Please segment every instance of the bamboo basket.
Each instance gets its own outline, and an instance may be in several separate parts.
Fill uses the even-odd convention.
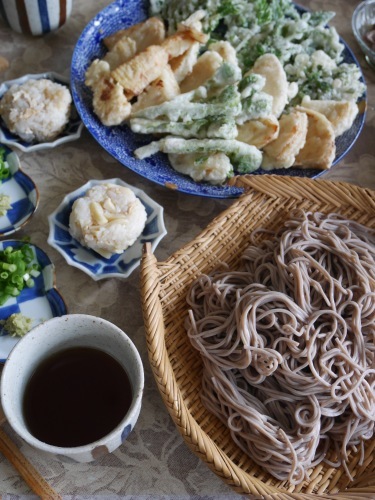
[[[176,252],[164,262],[157,262],[149,245],[145,245],[141,265],[141,287],[143,312],[150,363],[163,400],[173,420],[188,446],[200,458],[221,478],[237,492],[248,495],[253,499],[275,500],[332,498],[338,500],[375,499],[375,438],[366,443],[364,460],[361,465],[359,453],[349,455],[349,469],[354,479],[350,481],[342,468],[334,468],[322,463],[309,471],[309,480],[296,486],[276,479],[256,464],[232,441],[229,431],[220,420],[206,410],[200,402],[200,392],[202,364],[199,353],[192,348],[183,325],[188,310],[185,299],[192,281],[201,273],[209,273],[221,262],[226,262],[234,270],[238,264],[240,256],[248,244],[248,236],[253,229],[261,227],[273,230],[286,220],[291,209],[299,208],[310,211],[335,212],[371,227],[375,227],[375,192],[344,183],[310,179],[265,175],[261,176],[246,176],[238,180],[247,192],[217,217],[192,241]]]

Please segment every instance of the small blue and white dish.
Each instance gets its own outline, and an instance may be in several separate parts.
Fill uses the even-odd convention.
[[[67,314],[67,307],[62,296],[56,287],[54,266],[49,258],[43,250],[36,246],[28,243],[34,254],[35,260],[41,267],[39,276],[34,278],[34,286],[30,288],[24,288],[17,297],[9,298],[4,305],[0,306],[0,320],[5,320],[12,314],[20,313],[32,319],[32,328],[43,322],[54,317],[61,316]],[[3,330],[0,335],[0,363],[4,363],[13,347],[16,345],[20,338],[11,336]],[[19,248],[26,243],[19,240],[7,240],[0,242],[0,250],[4,250],[7,247]]]
[[[114,277],[127,278],[140,264],[143,245],[147,242],[151,243],[153,252],[161,240],[167,234],[163,217],[163,208],[148,196],[145,192],[126,183],[119,178],[100,180],[91,180],[81,187],[64,197],[63,201],[49,217],[49,232],[48,243],[60,253],[69,264],[82,270],[95,280]],[[123,186],[132,190],[145,207],[147,215],[146,225],[142,233],[133,245],[128,248],[121,254],[114,254],[108,259],[88,248],[82,246],[69,232],[69,219],[73,204],[76,199],[83,196],[90,188],[99,184],[107,184],[109,183]]]
[[[374,31],[375,19],[375,2],[363,1],[355,8],[352,17],[352,29],[357,42],[365,56],[365,58],[371,68],[375,69],[375,48],[368,38],[369,34]]]
[[[170,164],[167,155],[162,152],[142,160],[135,158],[134,150],[151,142],[152,137],[135,133],[126,125],[110,127],[103,125],[93,111],[92,102],[92,93],[85,83],[85,74],[89,66],[94,59],[103,57],[106,51],[103,39],[119,30],[143,21],[148,17],[148,2],[144,0],[117,0],[107,6],[90,21],[81,34],[78,40],[73,54],[71,68],[71,92],[78,112],[88,130],[99,144],[125,167],[158,184],[182,192],[205,197],[220,198],[235,198],[243,194],[244,189],[226,184],[218,185],[195,181],[188,176],[174,170]],[[349,151],[357,139],[363,127],[365,119],[366,94],[361,99],[361,110],[351,128],[336,140],[336,156],[333,162],[334,167]],[[288,169],[258,170],[253,175],[272,174],[316,178],[326,171],[311,168],[307,169],[293,168]],[[343,57],[343,62],[356,64],[360,70],[359,64],[353,53],[345,42],[340,39],[344,46]],[[307,12],[304,8],[296,5],[298,12]]]
[[[72,108],[70,120],[62,133],[56,139],[49,142],[29,143],[25,141],[16,135],[9,131],[1,117],[0,119],[0,142],[19,149],[24,152],[29,152],[53,148],[61,144],[76,140],[80,137],[84,126],[73,104]],[[15,84],[22,84],[31,79],[38,80],[44,78],[68,87],[70,91],[70,83],[69,79],[54,72],[46,72],[39,74],[28,74],[13,80],[2,82],[0,85],[0,100],[10,87]]]
[[[6,195],[10,197],[10,201],[11,207],[6,214],[0,217],[0,237],[8,236],[23,227],[31,218],[37,209],[39,202],[39,192],[33,180],[21,170],[18,155],[5,146],[0,144],[0,149],[5,149],[5,161],[8,163],[10,174],[8,178],[2,180],[0,186],[0,194]]]

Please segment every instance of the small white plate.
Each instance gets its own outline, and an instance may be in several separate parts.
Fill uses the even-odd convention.
[[[163,214],[163,208],[141,190],[130,185],[118,178],[101,180],[91,180],[81,187],[64,197],[63,201],[48,218],[50,228],[49,232],[48,243],[59,252],[69,264],[82,270],[95,280],[114,277],[127,278],[135,268],[139,266],[142,255],[143,244],[150,241],[153,252],[160,241],[167,233],[164,223]],[[121,254],[114,254],[108,259],[83,246],[69,234],[69,218],[74,201],[78,198],[84,196],[87,191],[95,185],[109,183],[124,186],[132,190],[145,207],[147,214],[147,219],[145,227],[142,233],[135,243]]]
[[[24,152],[29,152],[52,148],[64,143],[76,140],[81,136],[81,133],[84,126],[72,102],[72,110],[70,119],[64,131],[54,141],[39,143],[28,143],[24,141],[16,135],[10,132],[1,118],[0,119],[0,142],[19,149]],[[47,72],[39,74],[28,74],[16,79],[4,82],[0,84],[0,100],[8,89],[14,84],[22,84],[31,79],[38,80],[44,78],[63,85],[70,89],[70,85],[69,78],[67,78],[54,72]]]
[[[39,194],[36,186],[33,180],[21,170],[19,158],[16,153],[12,151],[4,145],[0,144],[0,148],[5,148],[5,158],[9,166],[10,173],[9,177],[0,181],[0,194],[9,195],[11,207],[6,214],[0,217],[0,237],[7,236],[22,228],[31,218],[37,209],[39,202]]]

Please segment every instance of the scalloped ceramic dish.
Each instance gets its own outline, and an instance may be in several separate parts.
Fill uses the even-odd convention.
[[[24,152],[29,152],[52,148],[64,143],[76,140],[80,137],[83,127],[84,126],[73,104],[70,119],[62,134],[58,136],[55,140],[49,142],[37,143],[28,143],[24,141],[16,135],[10,132],[1,118],[0,119],[0,142],[19,149]],[[0,100],[7,90],[14,84],[22,84],[31,79],[35,79],[36,80],[44,78],[50,79],[51,81],[62,84],[70,89],[70,85],[69,78],[67,78],[54,72],[46,72],[39,74],[28,74],[16,79],[4,82],[0,84]]]
[[[139,266],[142,254],[143,243],[149,242],[154,250],[160,241],[167,233],[164,223],[163,214],[163,207],[158,204],[140,189],[130,186],[119,178],[100,180],[91,180],[81,187],[64,197],[63,201],[49,217],[49,232],[48,243],[59,252],[69,264],[82,270],[95,280],[114,277],[127,278],[135,268]],[[130,188],[140,200],[146,209],[147,215],[146,225],[141,235],[133,245],[125,250],[122,254],[115,254],[107,259],[90,249],[84,247],[69,234],[69,218],[74,201],[85,194],[87,190],[96,185],[107,183],[116,184]]]
[[[41,266],[41,272],[39,276],[34,278],[35,284],[32,288],[24,288],[18,297],[8,299],[6,303],[0,307],[0,320],[5,320],[12,314],[17,313],[21,313],[33,320],[33,327],[53,317],[60,316],[67,314],[67,308],[64,299],[56,287],[55,282],[55,273],[54,266],[45,252],[35,245],[28,244],[33,250],[36,262]],[[0,336],[0,362],[4,363],[13,347],[17,344],[19,338],[10,336],[4,332]],[[9,246],[17,248],[25,244],[18,240],[7,240],[0,242],[0,251]]]
[[[33,180],[21,170],[18,155],[5,146],[0,144],[0,148],[3,147],[6,152],[5,158],[9,165],[10,173],[9,178],[2,180],[0,186],[0,193],[10,197],[11,207],[6,214],[0,217],[0,237],[7,236],[22,228],[31,218],[37,209],[39,202],[39,192]]]
[[[218,198],[236,198],[244,192],[241,188],[224,184],[217,186],[202,182],[195,182],[191,178],[176,171],[172,168],[166,154],[160,153],[143,160],[136,159],[133,153],[135,149],[151,142],[153,136],[146,136],[132,132],[130,128],[124,125],[111,127],[104,126],[93,112],[91,91],[85,84],[85,73],[89,65],[94,59],[103,57],[106,51],[103,42],[103,38],[121,29],[140,22],[146,19],[148,2],[141,0],[116,0],[101,11],[89,22],[78,40],[72,57],[71,74],[71,90],[76,107],[86,127],[100,145],[124,166],[155,183],[190,194]],[[366,95],[364,95],[359,114],[351,128],[336,140],[336,156],[332,165],[337,164],[351,149],[363,127],[365,116]],[[317,177],[325,171],[314,169],[288,168],[290,169],[276,169],[269,171],[259,170],[253,174],[271,174],[304,177]],[[344,62],[356,64],[360,68],[359,64],[352,52],[342,39],[339,39],[344,45]],[[296,5],[297,9],[302,13],[307,10]]]

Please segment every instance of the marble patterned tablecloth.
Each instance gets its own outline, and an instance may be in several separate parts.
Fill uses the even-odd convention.
[[[62,256],[47,244],[48,228],[47,216],[54,210],[67,193],[78,188],[90,179],[119,178],[142,189],[164,207],[165,221],[168,233],[155,252],[157,259],[162,260],[196,236],[214,217],[231,204],[232,200],[217,200],[185,195],[154,184],[123,167],[100,147],[85,129],[80,140],[49,150],[28,154],[19,153],[23,169],[32,176],[40,191],[40,205],[34,218],[17,237],[32,235],[32,241],[46,251],[56,266],[58,288],[65,297],[70,313],[84,313],[100,316],[118,325],[132,338],[143,359],[146,379],[142,411],[136,427],[126,442],[115,452],[91,464],[79,464],[42,455],[20,440],[7,425],[6,429],[27,457],[56,491],[65,497],[91,498],[95,497],[108,498],[117,495],[123,498],[239,498],[236,494],[213,473],[187,448],[169,416],[156,387],[148,360],[141,309],[140,296],[139,269],[126,280],[112,279],[95,282],[79,270],[66,264]],[[72,16],[63,28],[44,37],[28,37],[13,32],[0,20],[0,53],[10,61],[10,68],[0,76],[5,80],[16,78],[24,74],[54,71],[69,76],[71,57],[77,38],[89,20],[110,2],[106,0],[87,1],[74,0]],[[368,110],[365,127],[355,145],[341,163],[324,175],[325,179],[346,181],[375,190],[375,72],[368,67],[351,31],[350,21],[352,13],[358,2],[350,0],[305,0],[300,4],[313,9],[335,10],[337,14],[332,23],[353,50],[362,67],[368,87]],[[31,496],[32,492],[9,463],[0,454],[0,492],[4,499]]]

